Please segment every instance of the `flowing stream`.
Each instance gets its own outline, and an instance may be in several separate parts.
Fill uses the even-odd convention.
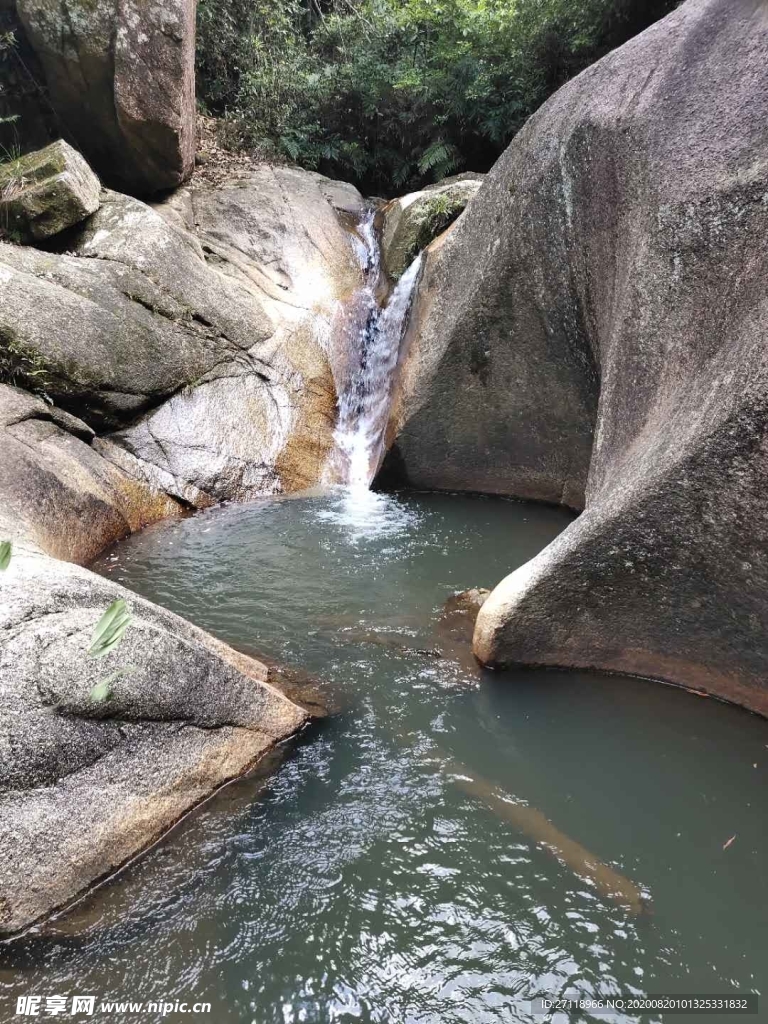
[[[62,918],[0,949],[0,1021],[12,1021],[16,996],[93,994],[103,999],[211,1001],[211,1014],[164,1018],[247,1024],[489,1024],[660,1021],[659,1014],[536,1014],[534,997],[765,991],[768,984],[766,904],[768,723],[743,711],[654,683],[582,673],[481,674],[442,608],[449,595],[466,587],[491,584],[551,541],[571,520],[562,510],[500,500],[438,495],[387,496],[359,488],[215,509],[135,535],[102,558],[95,569],[176,611],[244,650],[264,653],[314,672],[334,713],[289,745],[260,772],[225,789],[182,822],[165,840]],[[160,1014],[117,1012],[92,1019],[117,1022],[160,1021]]]
[[[374,225],[375,211],[370,209],[359,224],[360,256],[365,280],[361,291],[354,300],[357,313],[351,338],[348,373],[340,383],[339,411],[335,439],[335,450],[331,457],[328,475],[329,481],[355,487],[368,487],[376,473],[382,454],[386,424],[390,407],[394,374],[421,266],[421,255],[417,257],[395,286],[384,304],[380,299],[383,287],[379,242]]]

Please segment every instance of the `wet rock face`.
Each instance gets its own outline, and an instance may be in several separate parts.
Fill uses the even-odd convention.
[[[680,9],[572,81],[535,115],[495,167],[470,210],[429,259],[397,412],[396,444],[406,475],[418,482],[489,489],[573,503],[584,487],[587,510],[552,545],[498,586],[479,612],[474,649],[484,663],[596,667],[651,676],[712,692],[768,715],[768,579],[765,445],[768,420],[768,306],[766,302],[768,211],[768,8],[755,0],[689,0]]]
[[[18,158],[0,166],[0,237],[4,235],[20,242],[40,241],[55,235],[79,223],[98,209],[100,202],[100,183],[82,156],[65,142],[60,140],[39,151]]]
[[[27,37],[44,70],[50,98],[71,140],[109,184],[136,195],[145,195],[176,186],[193,172],[195,145],[195,94],[194,90],[195,0],[91,0],[17,0],[18,13]]]
[[[343,304],[362,283],[362,269],[349,232],[339,216],[363,201],[355,189],[304,171],[263,166],[246,177],[217,188],[204,187],[178,194],[160,210],[168,221],[195,233],[184,235],[205,254],[208,271],[234,288],[244,289],[259,306],[267,325],[261,337],[253,337],[248,351],[220,365],[129,428],[118,432],[113,439],[143,462],[158,468],[178,483],[172,494],[190,485],[213,500],[244,499],[260,494],[301,490],[319,483],[333,443],[337,397],[332,364],[332,338],[344,313]]]
[[[77,416],[99,433],[114,432],[108,458],[124,471],[165,490],[174,499],[200,508],[220,500],[302,489],[318,483],[333,442],[337,403],[330,342],[345,299],[361,284],[362,272],[350,232],[342,221],[362,199],[355,189],[306,172],[264,166],[231,183],[179,191],[156,208],[121,194],[104,192],[100,209],[83,224],[63,236],[57,253],[0,244],[0,379],[28,389]]]

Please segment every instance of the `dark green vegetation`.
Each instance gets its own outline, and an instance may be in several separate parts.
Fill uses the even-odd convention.
[[[2,31],[2,25],[0,25],[0,61],[5,61],[7,53],[11,50],[15,42],[15,38],[12,31]],[[14,123],[18,115],[12,114],[3,115],[2,110],[2,98],[6,90],[0,76],[0,124]]]
[[[278,155],[335,176],[351,178],[369,191],[389,193],[435,180],[458,170],[487,170],[534,110],[564,82],[677,6],[677,0],[200,0],[198,34],[198,93],[205,110],[227,117],[228,141],[272,158]]]

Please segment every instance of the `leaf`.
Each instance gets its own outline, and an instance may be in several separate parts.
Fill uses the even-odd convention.
[[[732,843],[733,843],[737,836],[737,834],[735,834],[727,840],[724,844],[722,848],[724,850],[730,847]]]
[[[12,555],[12,542],[7,540],[0,542],[0,571],[5,571],[9,567]]]
[[[431,170],[438,179],[443,177],[458,166],[460,159],[459,150],[453,145],[437,139],[423,152],[418,162],[419,171],[423,175]]]
[[[91,645],[88,652],[89,657],[96,659],[106,656],[121,642],[132,617],[124,599],[117,599],[105,612],[95,627]]]
[[[102,703],[109,699],[112,695],[112,690],[111,683],[112,677],[107,677],[95,685],[90,692],[90,698],[95,703]]]
[[[109,699],[113,696],[113,692],[112,684],[121,677],[133,675],[136,671],[135,665],[130,665],[118,669],[99,681],[90,691],[90,699],[96,703],[101,703]]]

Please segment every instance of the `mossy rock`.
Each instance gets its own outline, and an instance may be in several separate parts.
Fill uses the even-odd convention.
[[[49,238],[79,223],[97,210],[100,204],[100,182],[83,157],[63,140],[59,140],[42,149],[0,165],[0,231],[6,238],[23,243],[32,243]]]
[[[392,280],[398,280],[416,256],[455,221],[478,190],[482,182],[483,175],[463,175],[394,200],[385,207],[382,235],[382,260],[385,271]]]

